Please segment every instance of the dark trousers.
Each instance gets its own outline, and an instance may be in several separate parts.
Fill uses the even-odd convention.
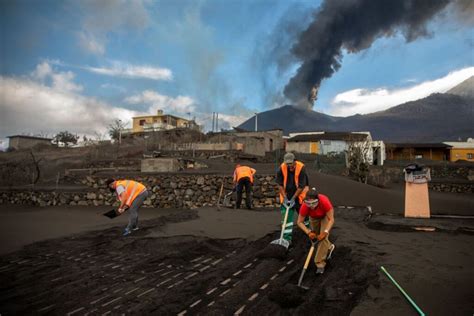
[[[237,193],[236,208],[240,208],[242,200],[242,195],[244,187],[245,187],[246,197],[246,207],[251,210],[252,204],[251,196],[252,184],[249,178],[247,177],[243,177],[245,178],[242,178],[238,181],[236,191]]]

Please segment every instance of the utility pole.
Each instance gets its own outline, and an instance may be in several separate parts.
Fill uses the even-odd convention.
[[[212,126],[211,131],[214,132],[215,117],[215,112],[213,112],[212,121]]]
[[[218,129],[218,111],[216,114],[216,132],[220,131]]]
[[[259,131],[258,130],[258,119],[257,114],[259,113],[255,113],[255,132]]]
[[[121,133],[122,127],[122,120],[119,119],[118,122],[119,120],[119,145],[121,145],[121,137],[122,131]]]

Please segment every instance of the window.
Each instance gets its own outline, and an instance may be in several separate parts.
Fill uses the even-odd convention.
[[[415,159],[422,159],[423,157],[423,155],[421,154],[417,154],[416,156],[415,154]]]
[[[331,145],[331,141],[329,140],[323,140],[323,145]]]
[[[140,120],[139,123],[140,126],[143,126],[145,124],[146,120]]]
[[[472,158],[473,160],[473,153],[467,153],[467,159],[471,160]]]

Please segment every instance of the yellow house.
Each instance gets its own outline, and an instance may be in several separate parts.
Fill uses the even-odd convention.
[[[452,146],[450,150],[450,161],[465,160],[474,162],[474,139],[470,138],[469,138],[467,142],[443,142],[446,144],[450,146]]]
[[[139,133],[156,131],[163,130],[167,130],[177,128],[186,128],[199,129],[198,125],[193,120],[189,120],[172,115],[164,114],[162,110],[158,110],[156,115],[152,115],[133,117],[132,133]]]

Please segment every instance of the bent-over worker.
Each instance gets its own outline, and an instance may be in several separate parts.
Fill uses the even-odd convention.
[[[109,179],[105,182],[111,192],[115,192],[118,201],[120,201],[120,205],[117,211],[120,214],[128,210],[129,212],[129,222],[123,233],[123,236],[127,236],[133,231],[138,230],[138,211],[141,206],[145,200],[148,196],[148,192],[145,186],[137,181],[129,180],[121,180]]]
[[[328,238],[330,231],[334,224],[334,209],[328,197],[322,194],[318,194],[316,189],[312,188],[307,193],[303,204],[300,209],[297,224],[300,229],[308,235],[312,242],[318,241],[314,262],[315,262],[317,269],[316,274],[323,274],[326,264],[326,260],[331,258],[332,253],[336,246],[330,242]],[[307,228],[304,222],[306,216],[309,216],[311,229]]]
[[[236,208],[240,208],[242,200],[242,193],[245,186],[246,198],[246,206],[248,210],[252,209],[252,200],[251,196],[252,192],[252,187],[254,180],[254,175],[256,172],[256,170],[247,166],[237,164],[234,173],[233,177],[234,187],[236,189],[237,195],[236,204]]]

